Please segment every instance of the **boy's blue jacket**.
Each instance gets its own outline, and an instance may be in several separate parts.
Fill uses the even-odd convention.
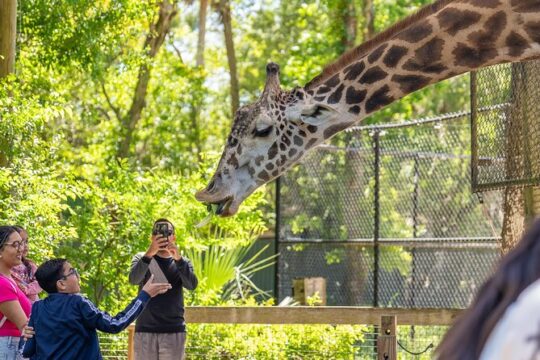
[[[35,333],[34,337],[26,342],[23,352],[23,357],[35,360],[45,359],[49,360],[56,359],[68,360],[73,359],[82,360],[86,359],[90,360],[102,359],[96,330],[111,333],[118,333],[127,327],[141,312],[151,297],[142,290],[137,297],[120,313],[114,317],[97,309],[93,303],[85,297],[78,294],[70,294],[52,293],[45,299],[34,303],[28,325],[34,328]]]

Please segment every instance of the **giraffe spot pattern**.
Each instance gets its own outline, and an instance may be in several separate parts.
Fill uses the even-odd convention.
[[[426,20],[419,23],[411,26],[403,31],[399,34],[398,39],[406,41],[410,43],[416,43],[422,40],[428,36],[432,34],[433,26]]]
[[[345,99],[347,104],[356,104],[360,103],[364,100],[367,93],[367,90],[356,90],[353,86],[349,86],[351,87],[348,87],[346,93],[346,97]]]
[[[272,146],[270,148],[268,152],[268,159],[270,160],[274,158],[277,155],[278,151],[278,147],[277,142],[274,142]]]
[[[473,69],[482,66],[485,62],[494,57],[497,56],[497,50],[493,49],[479,49],[470,47],[462,43],[458,43],[456,47],[452,53],[455,58],[455,66],[464,66]]]
[[[303,144],[303,139],[300,137],[296,135],[293,137],[293,141],[296,146],[302,146]]]
[[[293,148],[289,150],[288,156],[291,157],[292,157],[296,154],[297,150]]]
[[[406,47],[394,45],[388,51],[385,55],[383,59],[383,62],[387,67],[392,68],[396,67],[396,66],[403,57],[407,54],[408,50]]]
[[[531,12],[535,13],[540,11],[540,3],[536,0],[512,0],[511,4],[513,8],[514,11],[519,12]]]
[[[262,170],[258,175],[258,177],[264,181],[268,181],[270,179],[270,175],[264,170]]]
[[[416,50],[414,57],[410,59],[403,65],[403,69],[411,71],[418,71],[430,73],[440,73],[448,68],[438,61],[442,58],[442,53],[444,42],[442,39],[435,37]]]
[[[272,163],[267,163],[265,167],[268,171],[272,171],[274,167],[274,164]]]
[[[512,31],[507,37],[505,42],[507,47],[509,48],[509,55],[515,57],[521,56],[525,49],[530,47],[527,41],[524,37],[517,33]]]
[[[260,166],[262,161],[264,160],[264,156],[260,155],[256,157],[255,160],[255,164],[258,166]]]
[[[495,43],[506,26],[506,15],[503,11],[499,11],[488,19],[484,25],[484,30],[471,33],[468,38],[476,47],[481,48],[495,48],[496,44]]]
[[[325,86],[331,89],[338,85],[340,81],[339,76],[339,74],[336,74],[324,83]]]
[[[237,168],[238,166],[238,162],[235,154],[232,154],[230,158],[228,159],[227,164],[233,167],[233,168]]]
[[[428,84],[431,78],[425,76],[419,75],[394,75],[391,79],[393,82],[398,83],[401,90],[406,94],[410,93],[419,89],[420,89]]]
[[[348,109],[348,113],[349,112],[356,115],[359,114],[359,113],[361,109],[358,105],[356,105],[351,107]]]
[[[501,5],[501,2],[498,0],[469,0],[465,2],[468,3],[474,6],[484,8],[495,8],[500,5]]]
[[[373,93],[366,102],[366,113],[370,113],[390,103],[394,100],[388,93],[390,89],[388,85],[384,85],[384,86]]]
[[[306,145],[306,150],[310,149],[317,141],[317,139],[315,138],[311,138],[313,139],[310,139]]]
[[[525,30],[530,39],[537,43],[540,43],[540,22],[530,22],[532,23],[527,23],[525,26]]]
[[[336,90],[336,91],[329,96],[327,101],[329,104],[333,104],[337,103],[341,100],[344,87],[344,86],[342,83]]]
[[[446,32],[452,36],[456,35],[458,31],[465,29],[472,25],[476,23],[480,20],[481,16],[480,14],[469,10],[460,10],[453,8],[449,8],[447,9],[443,9],[437,16],[441,29]]]
[[[255,173],[255,169],[253,167],[249,166],[248,167],[248,173],[251,174],[249,175],[253,177]]]
[[[332,89],[331,88],[324,85],[317,89],[317,94],[323,94],[328,92]]]
[[[356,80],[357,77],[364,71],[365,67],[365,66],[362,60],[358,62],[349,66],[344,70],[346,75],[343,80]]]
[[[313,99],[316,101],[322,101],[326,99],[326,96],[315,96]]]
[[[383,70],[378,66],[375,67],[368,70],[363,74],[359,80],[360,83],[365,84],[372,84],[385,78],[388,76],[387,72]]]
[[[367,58],[369,62],[373,64],[375,62],[380,58],[388,44],[383,44],[370,53]]]
[[[318,127],[313,125],[309,125],[308,124],[307,129],[310,133],[316,133],[318,129]]]

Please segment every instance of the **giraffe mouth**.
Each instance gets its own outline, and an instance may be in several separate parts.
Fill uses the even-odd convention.
[[[232,195],[227,197],[219,201],[215,201],[213,202],[207,203],[207,208],[209,212],[214,211],[215,214],[221,216],[228,216],[232,215],[229,210],[233,199]]]

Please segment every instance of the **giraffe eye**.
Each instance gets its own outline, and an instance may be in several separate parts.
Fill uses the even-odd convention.
[[[269,127],[260,130],[256,128],[253,131],[253,133],[255,137],[265,137],[269,135],[273,127],[271,126],[267,126]]]

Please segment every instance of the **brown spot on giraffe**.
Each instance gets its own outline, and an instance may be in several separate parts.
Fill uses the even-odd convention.
[[[402,46],[394,45],[388,51],[385,55],[383,59],[383,62],[387,67],[392,68],[396,67],[396,66],[403,57],[407,54],[408,50],[406,47]]]
[[[346,95],[345,99],[347,104],[356,104],[360,103],[364,100],[367,93],[367,90],[357,90],[352,86],[351,86],[347,88]]]
[[[422,75],[394,75],[391,80],[398,83],[401,90],[405,93],[409,93],[419,89],[423,87],[429,83],[430,78]]]
[[[497,7],[501,4],[500,0],[466,0],[465,3],[468,3],[474,6],[482,8],[487,8],[492,9]]]
[[[341,84],[335,91],[335,92],[331,94],[328,98],[327,102],[330,104],[334,104],[339,102],[341,100],[343,92],[344,86],[344,84]]]
[[[359,61],[345,69],[345,74],[346,74],[344,78],[346,80],[356,80],[360,74],[364,71],[365,67],[365,65],[363,61]]]
[[[389,44],[384,44],[380,46],[371,53],[369,55],[367,58],[369,62],[373,64],[375,62],[379,59],[388,45]]]
[[[453,51],[455,58],[455,66],[463,66],[472,68],[476,68],[481,66],[490,59],[497,55],[497,49],[482,49],[474,48],[462,43],[458,43],[456,47]]]
[[[525,30],[530,39],[537,43],[540,43],[540,21],[538,22],[531,22],[526,24],[525,26]]]
[[[506,45],[509,49],[509,56],[520,56],[524,51],[530,47],[529,43],[527,41],[524,37],[517,33],[512,31],[507,37],[505,41]]]
[[[390,89],[388,85],[384,85],[384,86],[376,91],[370,96],[366,102],[366,113],[370,113],[392,102],[394,99],[388,94]]]
[[[468,10],[461,10],[454,8],[448,8],[441,11],[437,16],[439,23],[440,27],[450,35],[454,36],[461,30],[465,29],[478,22],[481,17],[479,13]]]
[[[411,71],[434,73],[440,73],[448,68],[439,61],[442,59],[442,51],[444,43],[442,39],[435,37],[416,50],[414,57],[410,59],[403,65],[403,69]]]
[[[536,0],[511,0],[511,4],[513,7],[514,11],[519,12],[525,13],[532,12],[530,13],[540,12],[540,3]]]
[[[388,73],[377,66],[371,68],[364,73],[358,81],[362,84],[372,84],[383,79],[387,77]]]
[[[428,21],[422,21],[417,24],[405,29],[398,35],[398,39],[400,39],[410,43],[417,43],[429,36],[432,35],[433,27]]]

